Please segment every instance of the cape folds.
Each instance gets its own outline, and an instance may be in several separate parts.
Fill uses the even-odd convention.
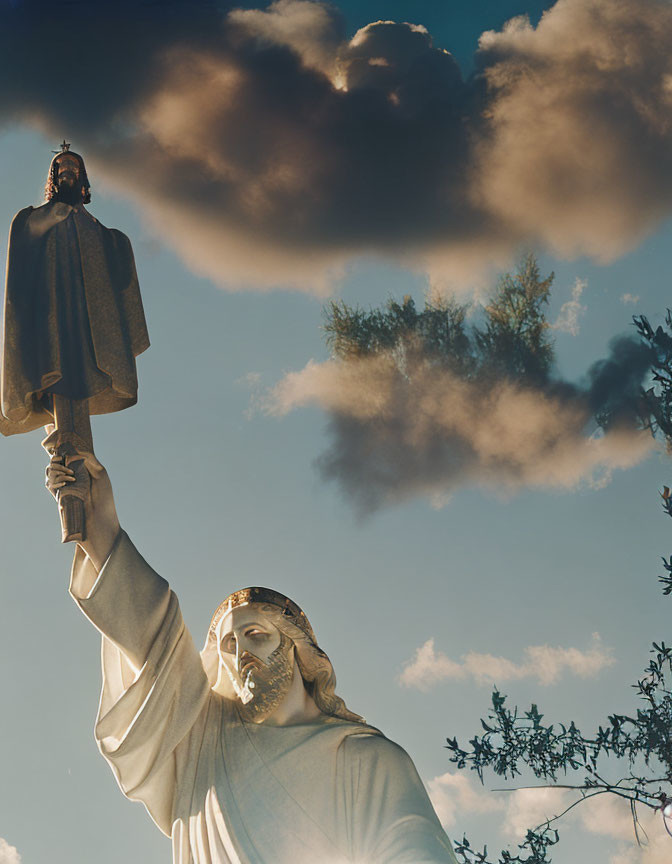
[[[138,385],[135,358],[150,346],[131,244],[122,232],[105,227],[81,206],[75,207],[59,202],[50,202],[38,208],[27,207],[15,216],[10,231],[5,298],[2,370],[0,385],[0,432],[7,435],[30,431],[52,421],[43,401],[44,393],[58,393],[73,399],[88,399],[90,414],[112,413],[136,403]]]

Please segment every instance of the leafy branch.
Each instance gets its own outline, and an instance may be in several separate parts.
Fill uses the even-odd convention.
[[[503,778],[516,778],[525,770],[548,782],[536,788],[556,788],[574,791],[577,797],[560,813],[528,832],[515,857],[505,849],[501,853],[498,864],[550,864],[549,851],[560,839],[554,824],[577,806],[598,795],[614,795],[629,802],[635,838],[639,844],[644,833],[639,819],[638,806],[659,812],[672,839],[672,831],[668,822],[672,815],[672,650],[665,642],[653,642],[649,663],[642,676],[633,686],[641,704],[632,714],[613,714],[591,735],[584,735],[574,722],[554,724],[547,723],[535,703],[525,712],[507,706],[505,696],[495,689],[492,695],[492,706],[486,720],[481,720],[483,733],[472,738],[467,748],[461,747],[455,737],[446,739],[451,760],[458,768],[474,770],[483,783],[486,769]],[[643,344],[649,347],[651,387],[641,388],[638,398],[641,425],[666,441],[668,452],[672,452],[672,312],[667,310],[665,325],[654,329],[645,316],[634,316],[633,321]],[[456,853],[463,864],[491,864],[486,847],[479,852],[464,838],[456,847]],[[665,595],[672,594],[672,559],[662,559],[666,573],[659,578]],[[606,779],[603,766],[608,760],[624,767],[615,780]],[[662,495],[664,511],[672,518],[672,492],[665,486]],[[560,783],[558,779],[571,773],[584,773],[580,783]]]
[[[486,769],[503,778],[514,778],[527,769],[537,778],[551,781],[536,787],[517,788],[555,788],[575,791],[578,797],[560,813],[528,832],[520,851],[529,853],[528,858],[514,857],[506,850],[502,851],[498,864],[549,864],[548,851],[558,840],[558,831],[552,826],[576,806],[597,795],[608,794],[627,800],[630,805],[635,837],[639,843],[642,832],[637,807],[642,806],[661,813],[667,831],[672,835],[668,821],[672,813],[672,648],[662,642],[653,642],[649,663],[640,679],[632,685],[643,705],[631,714],[613,714],[590,736],[584,735],[574,722],[549,724],[534,703],[524,712],[507,706],[505,696],[495,689],[492,695],[492,704],[486,720],[481,720],[483,734],[474,736],[466,749],[461,747],[456,738],[448,738],[446,746],[451,753],[450,760],[457,768],[474,770],[483,783]],[[456,847],[456,852],[464,864],[490,864],[486,848],[477,853],[465,838]],[[616,780],[605,779],[602,766],[609,758],[625,766]],[[558,778],[571,772],[584,772],[581,783],[559,783]],[[669,489],[663,493],[664,510],[672,516]],[[666,583],[665,594],[671,592]]]
[[[554,360],[553,346],[548,334],[550,327],[544,315],[554,275],[541,279],[536,259],[529,254],[521,263],[516,273],[502,276],[489,304],[483,308],[483,325],[466,325],[467,306],[460,304],[453,298],[436,297],[427,300],[421,311],[408,294],[400,303],[391,298],[382,309],[364,309],[333,301],[324,308],[326,341],[334,357],[346,361],[384,353],[394,358],[400,373],[407,375],[409,358],[421,357],[424,362],[447,368],[466,379],[491,377],[495,375],[536,383],[547,380]]]

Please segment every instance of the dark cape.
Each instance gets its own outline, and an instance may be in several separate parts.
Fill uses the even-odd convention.
[[[45,403],[45,394],[58,394],[73,399],[88,399],[90,414],[104,414],[127,408],[136,403],[138,385],[135,358],[150,346],[131,244],[122,232],[105,227],[81,206],[75,207],[59,202],[50,202],[40,207],[22,209],[14,218],[10,230],[4,312],[4,330],[0,392],[0,432],[7,435],[30,431],[53,421]]]

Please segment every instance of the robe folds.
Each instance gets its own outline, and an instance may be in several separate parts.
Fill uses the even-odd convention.
[[[157,826],[172,839],[174,864],[450,864],[457,861],[413,764],[406,752],[372,727],[323,715],[319,721],[287,726],[243,722],[234,702],[215,693],[168,584],[148,566],[123,531],[99,575],[80,548],[75,555],[70,591],[80,608],[102,634],[103,685],[95,732],[99,748],[110,765],[125,796],[143,803]]]
[[[61,202],[50,202],[40,207],[21,210],[14,218],[10,229],[5,296],[2,371],[0,386],[0,431],[6,435],[30,431],[52,420],[44,405],[43,394],[56,393],[74,400],[88,399],[89,414],[111,413],[136,403],[138,386],[135,358],[150,345],[130,240],[120,231],[106,228],[81,205],[75,207]]]

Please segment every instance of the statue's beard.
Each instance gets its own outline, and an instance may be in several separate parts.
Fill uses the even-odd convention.
[[[272,652],[267,663],[254,667],[245,677],[242,688],[238,687],[239,709],[242,719],[248,722],[261,723],[277,709],[286,697],[292,684],[294,667],[293,642],[282,632],[279,646]]]
[[[58,186],[57,194],[54,200],[74,206],[81,203],[83,199],[81,184],[77,180],[72,184],[61,181]]]

